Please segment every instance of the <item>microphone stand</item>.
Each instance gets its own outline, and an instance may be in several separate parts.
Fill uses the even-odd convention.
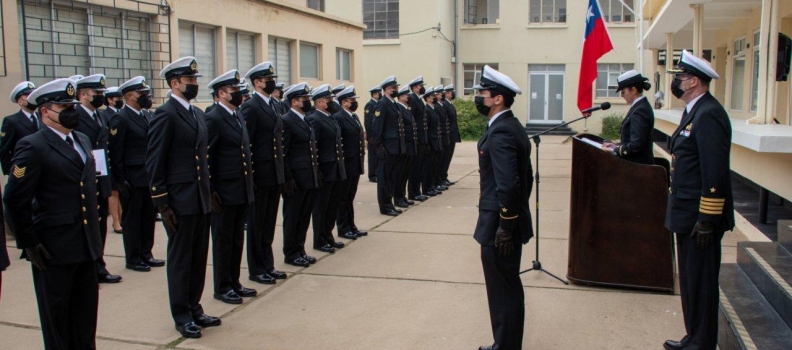
[[[587,118],[592,115],[589,113],[577,119],[564,123],[558,125],[531,136],[528,137],[534,141],[536,150],[535,154],[536,158],[536,170],[535,174],[536,190],[535,204],[536,228],[535,234],[536,244],[536,258],[533,262],[532,268],[530,268],[520,272],[519,274],[523,274],[530,271],[541,271],[563,283],[569,286],[569,282],[544,269],[539,258],[540,249],[539,248],[540,243],[539,240],[540,227],[539,223],[540,218],[539,209],[539,197],[540,193],[539,188],[540,183],[539,162],[539,146],[541,141],[540,136],[548,133],[552,131],[569,125],[576,122]]]

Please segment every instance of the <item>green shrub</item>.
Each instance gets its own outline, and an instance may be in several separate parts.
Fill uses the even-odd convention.
[[[613,140],[617,141],[620,140],[620,131],[622,122],[624,118],[624,114],[618,113],[612,113],[602,118],[602,133],[599,135],[603,138],[607,140]]]
[[[457,117],[460,135],[463,140],[478,140],[483,135],[488,119],[477,111],[474,102],[470,100],[461,99],[457,99],[453,101],[453,103],[457,111]]]

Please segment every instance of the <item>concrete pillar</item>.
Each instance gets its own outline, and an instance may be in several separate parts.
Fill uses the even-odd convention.
[[[227,43],[226,26],[219,26],[216,31],[216,43],[217,43],[215,51],[216,55],[216,65],[215,69],[214,76],[209,79],[210,81],[216,77],[230,69],[234,68],[236,67],[227,67],[230,65],[226,62],[227,50]]]
[[[704,23],[703,10],[703,5],[697,4],[691,6],[694,12],[693,25],[693,54],[700,57],[703,56],[703,27]]]
[[[666,49],[666,70],[674,67],[674,33],[666,33],[666,42],[667,40]],[[665,99],[663,109],[671,109],[671,105],[674,98],[671,92],[670,86],[673,79],[673,75],[669,74],[663,74],[666,72],[660,72],[664,77],[665,82],[664,87],[664,91]]]
[[[749,119],[747,123],[754,124],[766,124],[768,120],[772,120],[772,115],[774,112],[775,98],[775,79],[776,63],[777,49],[776,45],[770,44],[777,42],[778,21],[777,8],[774,9],[773,3],[777,4],[777,0],[763,0],[762,5],[760,23],[760,27],[759,55],[760,59],[759,66],[759,84],[756,117]],[[773,17],[775,17],[775,29],[773,29]],[[769,107],[773,104],[773,108]]]

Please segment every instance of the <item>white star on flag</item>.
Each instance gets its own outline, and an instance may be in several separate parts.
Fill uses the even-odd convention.
[[[589,5],[587,12],[587,23],[589,22],[590,18],[594,16],[591,5],[590,7]]]

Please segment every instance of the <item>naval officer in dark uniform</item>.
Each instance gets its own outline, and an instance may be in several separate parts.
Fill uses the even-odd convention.
[[[283,279],[287,277],[285,273],[274,268],[274,256],[272,246],[275,234],[277,214],[280,203],[281,189],[284,183],[283,123],[280,112],[281,104],[274,96],[277,91],[276,75],[274,67],[271,62],[264,62],[257,65],[247,72],[246,77],[253,87],[253,96],[240,107],[240,112],[245,121],[251,145],[254,187],[254,202],[251,206],[247,228],[247,252],[249,280],[263,284],[275,284],[277,279]]]
[[[448,172],[455,149],[455,143],[461,143],[461,139],[459,131],[457,112],[455,107],[452,102],[455,98],[454,85],[452,84],[444,87],[444,97],[443,104],[447,112],[447,116],[449,140],[449,144],[444,148],[443,161],[443,165],[442,184],[447,187],[455,184],[455,182],[450,181],[448,178]]]
[[[611,151],[619,157],[632,162],[647,165],[654,165],[652,134],[654,127],[654,115],[652,107],[647,98],[643,95],[643,91],[647,91],[652,87],[648,80],[634,69],[623,74],[617,78],[617,92],[621,92],[622,97],[631,106],[623,120],[620,130],[621,138],[619,144],[607,143],[602,146],[604,150]]]
[[[99,112],[106,126],[110,126],[112,117],[122,109],[124,105],[123,97],[118,87],[108,87],[105,93],[105,98],[104,105],[107,107]],[[123,230],[121,224],[121,216],[120,197],[115,181],[111,178],[112,186],[111,196],[108,199],[108,210],[112,220],[112,228],[114,233],[122,234]],[[108,153],[112,152],[108,146]]]
[[[364,123],[366,140],[368,155],[368,177],[370,182],[376,182],[377,170],[379,161],[377,158],[373,140],[372,124],[374,108],[382,96],[382,89],[379,85],[369,90],[371,98],[364,107]]]
[[[33,277],[45,349],[95,349],[98,301],[97,259],[103,255],[103,244],[100,236],[96,170],[89,137],[73,129],[82,121],[76,109],[76,82],[70,79],[59,79],[43,85],[30,94],[29,99],[38,106],[44,127],[38,132],[18,142],[4,199],[9,215],[9,224],[16,234],[18,248],[23,249],[25,257],[31,261]]]
[[[425,106],[425,115],[427,126],[427,136],[429,148],[427,153],[423,170],[422,189],[424,195],[431,196],[436,196],[442,194],[436,182],[436,175],[438,167],[438,163],[441,159],[442,151],[442,140],[440,126],[440,120],[437,111],[438,107],[436,103],[437,98],[437,94],[434,88],[430,87],[422,97],[426,103]]]
[[[510,110],[515,98],[521,91],[511,78],[487,66],[483,68],[480,84],[474,87],[478,92],[475,98],[476,109],[489,119],[487,128],[477,145],[479,160],[480,182],[479,217],[474,237],[481,246],[481,256],[489,304],[490,316],[494,342],[492,346],[482,346],[479,350],[508,349],[522,349],[525,312],[524,292],[519,273],[523,245],[533,236],[532,222],[528,201],[532,191],[533,173],[530,161],[530,144],[523,125]]]
[[[372,114],[372,139],[377,157],[379,161],[377,172],[377,196],[380,213],[384,215],[393,216],[398,216],[402,212],[395,208],[393,200],[396,174],[400,174],[404,157],[406,153],[406,146],[404,136],[403,120],[394,101],[397,96],[399,85],[394,76],[389,76],[381,84],[384,95],[377,103]]]
[[[176,329],[185,338],[201,338],[201,328],[221,325],[221,319],[205,314],[200,302],[204,287],[208,252],[211,202],[207,149],[208,137],[204,114],[188,102],[197,96],[199,88],[197,81],[198,67],[195,57],[187,56],[174,61],[161,70],[160,77],[166,80],[171,91],[171,97],[156,110],[149,126],[146,165],[152,199],[161,216],[168,237],[167,254],[167,275],[170,306]]]
[[[283,143],[284,147],[284,170],[286,181],[283,192],[284,201],[283,208],[284,255],[285,263],[296,266],[307,267],[317,262],[315,257],[307,255],[304,248],[307,232],[316,198],[316,193],[320,185],[315,132],[306,119],[305,114],[311,110],[311,103],[309,97],[310,89],[307,83],[298,83],[285,91],[285,100],[291,104],[291,110],[282,116],[284,127]]]
[[[76,80],[79,101],[80,105],[75,108],[80,116],[82,122],[74,129],[88,136],[93,151],[104,152],[106,164],[108,158],[112,159],[111,154],[107,152],[109,145],[109,129],[104,119],[99,113],[98,108],[104,104],[105,78],[104,74],[96,74]],[[112,187],[112,167],[108,162],[107,167],[109,174],[98,176],[99,206],[99,215],[100,219],[99,228],[103,246],[106,242],[107,228],[107,217],[109,213],[109,205],[108,200],[111,195]],[[97,260],[99,283],[117,283],[121,281],[121,276],[113,275],[108,271],[103,256]]]
[[[405,144],[405,152],[400,172],[394,174],[395,179],[394,190],[394,205],[401,208],[407,208],[411,205],[415,205],[415,201],[407,199],[407,182],[409,178],[413,158],[417,153],[417,149],[418,145],[417,140],[417,129],[409,105],[409,100],[411,99],[409,86],[405,86],[400,88],[397,94],[396,105],[399,111],[403,125]]]
[[[123,235],[123,240],[127,269],[147,273],[153,267],[161,267],[165,265],[164,261],[153,257],[155,226],[155,209],[151,199],[148,185],[150,180],[145,165],[149,126],[149,116],[143,112],[144,106],[151,104],[151,90],[144,76],[137,76],[123,83],[118,89],[125,99],[125,105],[110,120],[110,152],[113,156],[110,163],[113,168],[113,179],[119,194],[122,209],[121,226],[125,228]]]
[[[448,190],[448,188],[444,183],[444,161],[446,149],[450,143],[449,135],[450,129],[448,119],[447,111],[443,102],[445,97],[444,94],[444,87],[440,85],[434,88],[436,97],[435,104],[435,110],[438,116],[438,131],[442,148],[435,161],[436,166],[434,179],[435,183],[436,191],[441,192]]]
[[[426,201],[429,197],[422,192],[422,185],[427,164],[427,158],[431,150],[428,138],[428,121],[426,117],[426,106],[422,96],[426,93],[426,89],[424,85],[423,77],[419,76],[409,84],[411,90],[409,102],[410,108],[417,134],[417,145],[416,154],[413,158],[410,171],[408,187],[408,199],[416,201]]]
[[[243,120],[236,110],[242,103],[240,73],[235,69],[227,72],[211,81],[209,86],[218,98],[217,107],[205,114],[208,133],[208,166],[210,177],[212,204],[212,218],[211,223],[214,279],[214,298],[228,304],[242,304],[242,297],[253,297],[257,294],[256,290],[242,286],[239,280],[244,242],[244,224],[248,217],[249,206],[254,200],[254,188],[249,137]]]
[[[367,232],[359,230],[355,222],[354,202],[358,188],[360,177],[365,172],[364,163],[365,151],[364,130],[359,118],[355,112],[358,108],[357,97],[354,86],[348,86],[336,96],[343,109],[332,116],[340,127],[342,137],[344,166],[348,178],[342,181],[338,203],[337,226],[337,236],[354,240],[363,236],[367,236]]]
[[[338,94],[346,88],[345,84],[341,84],[337,86],[336,86],[331,89],[331,91],[334,97],[333,98],[333,102],[336,107],[336,108],[333,113],[333,114],[337,112],[342,110],[340,103],[337,98]]]
[[[676,234],[680,290],[686,334],[680,341],[667,340],[664,344],[665,349],[693,349],[714,350],[717,346],[718,331],[719,273],[721,258],[721,239],[726,231],[731,231],[735,224],[730,174],[731,124],[727,113],[709,91],[710,82],[720,77],[706,61],[684,50],[678,67],[668,72],[676,75],[671,87],[672,94],[686,103],[679,127],[671,136],[669,147],[672,159],[668,203],[665,227]]]
[[[24,81],[15,86],[10,95],[10,101],[20,106],[20,110],[14,114],[6,116],[3,120],[0,129],[0,164],[4,175],[10,175],[10,171],[15,148],[18,141],[23,138],[38,131],[40,126],[40,121],[35,114],[36,110],[35,104],[28,100],[29,94],[36,88],[32,82]]]

